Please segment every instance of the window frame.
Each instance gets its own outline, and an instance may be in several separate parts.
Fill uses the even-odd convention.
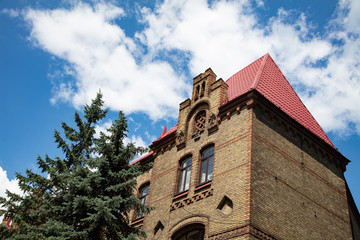
[[[201,151],[201,156],[200,161],[198,185],[199,186],[206,184],[212,181],[213,177],[213,175],[211,174],[211,179],[209,179],[209,161],[212,156],[212,168],[211,172],[212,174],[213,173],[214,167],[215,146],[214,145],[210,145],[206,147]],[[206,169],[205,173],[206,173],[204,181],[202,181],[203,166],[205,161],[206,161]],[[203,156],[212,149],[213,149],[213,153],[210,155],[206,157]]]
[[[185,157],[180,161],[177,181],[177,186],[176,193],[177,195],[188,191],[190,187],[191,178],[192,162],[192,156],[190,155],[186,157]],[[186,166],[182,166],[187,162],[190,160],[190,165]],[[188,180],[188,187],[186,190],[186,180]],[[182,178],[183,174],[184,170],[185,171],[185,175],[184,173],[185,178]],[[189,179],[187,179],[187,176],[189,175]],[[181,185],[183,187],[180,189]],[[190,167],[190,171],[189,169]],[[189,174],[188,173],[189,170]]]
[[[199,240],[205,239],[205,225],[200,223],[195,223],[193,224],[187,225],[178,230],[172,235],[171,240],[179,240],[183,238],[185,235],[185,239],[187,239],[188,238],[188,234],[193,232],[196,231],[199,233],[200,233],[200,238]]]
[[[148,198],[150,190],[150,182],[147,182],[143,184],[138,188],[138,198],[143,205],[147,206]],[[135,219],[139,219],[144,217],[146,213],[139,210],[135,212]],[[146,194],[143,194],[146,188],[147,189],[148,189]],[[145,199],[144,201],[143,203],[143,199]]]

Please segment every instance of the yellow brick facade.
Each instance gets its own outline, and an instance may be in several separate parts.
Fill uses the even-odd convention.
[[[151,183],[148,204],[156,208],[143,218],[133,220],[132,224],[143,228],[150,239],[171,239],[178,232],[188,226],[196,224],[204,227],[204,239],[352,239],[351,227],[347,199],[345,180],[343,175],[347,161],[342,155],[292,119],[255,91],[246,94],[226,104],[227,84],[221,79],[217,79],[210,69],[194,78],[193,97],[180,104],[178,123],[176,131],[151,144],[153,167],[151,171],[138,178],[138,188],[147,182]],[[213,178],[208,184],[199,185],[201,151],[208,146],[213,146],[215,151],[214,157]],[[192,166],[189,190],[178,195],[180,160],[192,156]],[[204,129],[197,132],[195,118],[200,111],[206,111],[206,124]],[[228,205],[220,205],[226,200]]]

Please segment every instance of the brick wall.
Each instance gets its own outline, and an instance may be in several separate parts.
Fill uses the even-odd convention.
[[[148,235],[148,239],[168,239],[181,228],[194,223],[204,225],[206,239],[351,239],[351,234],[345,184],[343,173],[345,168],[334,149],[329,149],[308,131],[256,94],[248,94],[226,105],[222,105],[225,99],[227,88],[222,80],[215,80],[211,70],[207,70],[208,75],[200,75],[194,79],[194,86],[206,81],[206,93],[194,102],[189,99],[180,104],[177,134],[184,133],[184,141],[180,142],[175,136],[159,141],[151,147],[155,155],[154,165],[151,171],[138,178],[139,187],[147,181],[151,181],[148,202],[155,209],[143,219],[134,223],[144,228]],[[215,147],[213,177],[210,183],[199,186],[200,155],[203,148],[210,145]],[[189,191],[178,194],[179,162],[184,158],[192,155],[192,166]],[[203,132],[194,136],[192,128],[194,117],[198,112],[206,110],[208,120],[213,113],[216,117],[216,124],[212,127],[209,122]]]
[[[252,178],[252,209],[251,222],[257,226],[280,239],[351,239],[350,225],[347,204],[345,182],[341,170],[334,164],[326,160],[319,152],[303,143],[298,136],[294,136],[286,127],[267,114],[262,111],[255,111],[254,124]]]
[[[250,136],[248,131],[249,127],[248,109],[244,109],[240,114],[236,114],[229,120],[223,121],[218,131],[210,135],[206,131],[197,139],[189,139],[186,143],[186,147],[179,150],[175,147],[157,156],[151,173],[151,182],[149,200],[149,204],[156,208],[144,219],[144,227],[150,239],[154,238],[154,230],[159,221],[165,226],[161,234],[156,234],[157,239],[167,239],[167,236],[179,228],[178,223],[183,221],[187,224],[191,222],[200,222],[205,224],[208,229],[207,236],[217,234],[249,223],[249,184],[250,180],[249,175],[249,146]],[[197,190],[198,185],[200,162],[200,150],[210,144],[214,144],[215,149],[213,178],[211,184]],[[179,162],[184,156],[188,156],[190,153],[192,156],[192,168],[190,186],[187,194],[176,199],[176,194]],[[233,212],[227,215],[217,208],[225,196],[233,202]],[[149,180],[149,177],[138,178],[139,186],[145,181]],[[171,205],[174,205],[175,209],[170,211]],[[180,207],[176,206],[179,202],[183,202]]]

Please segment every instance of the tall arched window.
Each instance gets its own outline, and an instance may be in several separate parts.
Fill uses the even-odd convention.
[[[146,184],[142,186],[139,190],[139,195],[138,195],[140,200],[143,205],[147,205],[148,198],[149,192],[149,184]],[[137,214],[136,218],[139,218],[144,217],[145,213],[146,212],[141,211],[140,210]]]
[[[199,183],[201,184],[209,181],[212,180],[213,174],[214,153],[214,148],[213,146],[204,150],[201,155],[201,160],[200,175],[200,179]]]
[[[180,167],[179,179],[178,186],[178,192],[183,192],[189,189],[190,182],[191,170],[192,158],[190,157],[182,161]]]
[[[173,235],[171,239],[174,240],[203,240],[204,238],[205,228],[203,224],[193,224],[191,225],[185,226],[185,227],[179,230]]]

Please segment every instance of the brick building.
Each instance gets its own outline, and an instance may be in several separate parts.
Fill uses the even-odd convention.
[[[215,73],[210,69],[194,78],[192,98],[186,100],[180,104],[178,124],[168,131],[164,130],[160,137],[150,145],[151,152],[136,161],[141,164],[153,161],[153,169],[138,178],[138,195],[142,202],[156,208],[148,214],[134,212],[132,224],[143,228],[147,233],[149,239],[315,239],[359,239],[359,214],[345,180],[344,173],[349,162],[333,145],[325,133],[301,101],[270,55],[266,54],[237,73],[227,80],[217,79]]]

